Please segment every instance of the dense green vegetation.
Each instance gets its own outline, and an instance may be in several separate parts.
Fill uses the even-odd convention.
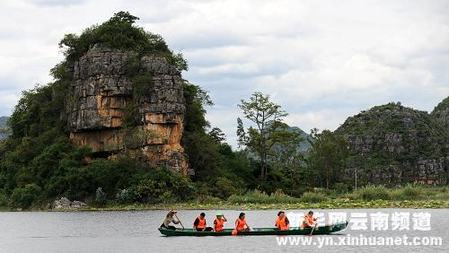
[[[431,115],[436,122],[440,124],[445,128],[448,129],[449,125],[449,97],[447,98],[446,98],[437,105],[431,113]]]
[[[187,64],[180,54],[174,54],[159,35],[151,34],[134,25],[137,18],[125,12],[119,12],[103,24],[93,26],[85,30],[80,36],[69,34],[62,39],[60,45],[64,50],[65,60],[50,71],[56,81],[43,85],[39,85],[28,91],[24,91],[8,123],[11,134],[8,138],[0,143],[0,204],[18,208],[41,207],[61,196],[103,205],[105,197],[107,201],[155,203],[153,202],[184,200],[192,197],[195,189],[189,179],[163,168],[154,168],[122,155],[115,160],[97,159],[90,161],[91,151],[85,148],[78,148],[71,145],[68,138],[66,104],[71,101],[67,97],[69,85],[72,79],[71,70],[73,63],[91,47],[98,46],[131,51],[141,55],[150,54],[157,54],[165,57],[180,70],[187,70]],[[139,85],[147,77],[129,72],[137,91],[143,93]],[[193,89],[194,85],[186,84],[186,90]],[[99,188],[105,194],[98,199]]]
[[[272,203],[294,203],[298,202],[311,203],[317,203],[334,200],[341,200],[346,199],[350,201],[374,201],[378,200],[401,201],[414,201],[431,199],[449,201],[449,187],[428,187],[420,185],[414,185],[408,184],[408,185],[396,188],[386,188],[383,186],[368,185],[353,191],[340,192],[336,190],[315,189],[315,190],[306,192],[299,198],[290,197],[281,191],[278,191],[271,194],[267,194],[256,190],[254,191],[250,191],[242,195],[233,195],[229,197],[228,202],[231,203],[257,203],[261,204]]]
[[[154,54],[165,56],[180,70],[187,70],[187,64],[181,54],[174,54],[169,48],[164,40],[160,35],[147,32],[143,28],[133,25],[139,18],[129,14],[128,12],[117,12],[112,18],[100,25],[95,25],[84,30],[80,36],[73,34],[68,34],[64,36],[59,45],[65,49],[65,53],[67,64],[73,63],[87,52],[92,46],[99,45],[107,48],[133,51],[141,55]]]
[[[351,149],[346,160],[346,167],[352,168],[354,180],[354,174],[358,174],[358,184],[363,185],[371,183],[393,186],[416,181],[416,177],[418,168],[417,163],[421,161],[434,159],[439,161],[448,155],[449,130],[437,121],[432,114],[404,106],[399,103],[389,103],[384,105],[374,107],[349,118],[334,133],[338,135],[344,136],[349,140]],[[443,184],[447,183],[448,174],[444,174],[446,163],[441,161],[442,168],[436,169],[437,165],[428,165],[434,168],[433,175],[428,176],[438,180]],[[368,175],[383,175],[375,179]],[[443,102],[437,107],[441,107],[447,102]]]
[[[110,204],[100,209],[96,208],[88,207],[87,210],[132,210],[155,209],[168,209],[172,208],[181,209],[212,209],[210,210],[222,209],[307,209],[364,208],[449,208],[449,187],[426,187],[418,185],[406,185],[405,187],[393,188],[387,188],[380,186],[367,186],[354,191],[343,192],[332,190],[316,189],[305,193],[300,197],[292,197],[287,195],[280,191],[269,194],[256,190],[246,192],[245,194],[232,195],[226,200],[214,198],[201,199],[197,199],[185,202],[150,204]]]
[[[443,111],[447,110],[449,107],[449,97],[447,98],[446,98],[437,105],[432,112],[432,114],[438,114],[442,112]],[[434,116],[438,116],[440,115],[436,115]]]
[[[307,159],[310,171],[314,173],[315,184],[328,189],[330,188],[337,189],[349,187],[340,183],[344,180],[344,171],[349,153],[347,148],[347,144],[344,138],[327,130],[323,131],[320,133],[315,129],[313,129],[311,135],[314,140]]]
[[[165,57],[180,70],[187,70],[187,63],[180,54],[173,53],[160,35],[150,33],[135,25],[137,18],[125,12],[119,12],[106,22],[86,29],[81,35],[69,34],[64,37],[60,44],[64,51],[65,59],[51,70],[55,81],[24,92],[8,122],[8,138],[0,142],[0,206],[25,209],[30,208],[46,208],[56,199],[64,196],[72,200],[86,201],[91,207],[103,206],[170,205],[174,203],[192,203],[200,207],[205,203],[221,203],[225,206],[250,205],[272,205],[277,204],[331,207],[336,207],[338,203],[352,203],[354,207],[366,207],[366,203],[380,206],[397,201],[422,201],[428,196],[440,201],[449,201],[447,187],[431,188],[409,185],[403,188],[386,188],[382,186],[366,186],[353,191],[352,181],[345,180],[344,176],[347,165],[361,160],[348,149],[348,144],[342,136],[346,133],[379,133],[379,127],[375,121],[387,111],[398,110],[396,105],[390,104],[373,109],[369,118],[362,114],[347,121],[340,132],[321,131],[313,130],[311,135],[305,135],[300,129],[289,126],[283,122],[286,112],[266,95],[256,91],[248,100],[242,100],[240,107],[245,118],[236,120],[240,150],[232,150],[221,130],[210,125],[205,116],[207,107],[214,105],[207,93],[199,86],[185,81],[183,89],[186,106],[182,144],[188,157],[190,168],[196,173],[186,177],[162,167],[152,168],[146,163],[125,154],[118,155],[114,160],[97,157],[87,148],[73,146],[69,141],[67,125],[67,104],[71,101],[67,96],[72,77],[73,64],[92,47],[97,46],[129,51],[137,57],[130,57],[127,74],[133,84],[133,100],[127,109],[124,121],[126,129],[131,130],[140,123],[136,113],[140,97],[151,92],[151,76],[140,73],[137,58],[146,55],[157,55]],[[423,136],[420,154],[440,156],[447,150],[432,148],[442,140],[438,136],[446,134],[443,128],[430,126],[433,122],[428,114],[418,114],[413,130],[426,133],[433,129],[428,140]],[[375,155],[366,157],[367,164],[371,162],[376,166],[411,158],[404,155],[397,157],[380,149]],[[404,119],[392,113],[380,131],[404,131]],[[407,113],[412,114],[407,108],[399,107]]]
[[[198,86],[186,82],[184,86],[184,94],[186,101],[185,128],[182,141],[189,159],[190,166],[196,173],[190,178],[184,177],[164,168],[152,168],[136,159],[122,155],[113,160],[95,158],[89,149],[74,147],[69,141],[68,136],[66,107],[70,100],[67,96],[70,83],[72,80],[71,69],[75,61],[92,47],[97,46],[125,50],[141,55],[155,54],[164,56],[181,71],[187,69],[187,64],[180,54],[174,54],[159,35],[149,33],[134,24],[137,18],[125,12],[119,12],[103,24],[93,26],[87,29],[81,35],[67,34],[59,45],[64,49],[65,59],[51,70],[55,80],[45,85],[40,85],[31,90],[24,92],[8,123],[11,130],[9,138],[0,143],[0,204],[16,208],[44,207],[55,199],[64,196],[70,199],[86,201],[94,205],[100,205],[111,202],[118,203],[138,202],[145,203],[171,202],[211,196],[226,198],[230,195],[243,192],[250,187],[256,187],[253,172],[256,165],[248,159],[245,153],[233,151],[229,145],[224,142],[224,136],[219,129],[210,127],[205,118],[205,106],[213,105],[207,94]],[[148,82],[149,77],[140,74],[136,65],[130,62],[127,74],[133,82],[136,98],[149,90],[140,84]],[[130,129],[138,123],[133,115],[136,106],[131,106],[124,125]]]
[[[239,106],[243,113],[246,119],[255,125],[245,129],[243,125],[243,121],[239,118],[237,119],[238,125],[237,132],[239,139],[239,144],[245,146],[248,151],[256,154],[260,167],[260,177],[264,182],[267,179],[270,160],[271,161],[280,154],[284,154],[292,146],[296,152],[301,141],[299,133],[290,130],[289,126],[283,122],[283,118],[289,114],[282,110],[280,105],[270,101],[269,97],[260,92],[255,92],[248,101],[242,100]]]

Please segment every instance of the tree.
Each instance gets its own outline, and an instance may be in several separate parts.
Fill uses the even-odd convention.
[[[311,148],[308,159],[310,168],[313,171],[317,174],[321,185],[325,184],[326,188],[328,188],[334,184],[337,183],[345,167],[347,158],[349,154],[346,142],[344,138],[335,134],[328,130],[324,130],[320,134],[317,129],[312,129],[311,134],[312,141],[311,142]]]
[[[226,140],[226,136],[219,127],[215,127],[211,129],[208,134],[218,145]]]
[[[270,157],[273,153],[273,147],[291,142],[297,142],[299,137],[297,133],[288,130],[288,125],[282,122],[284,117],[288,115],[285,111],[282,110],[280,105],[270,101],[269,96],[259,92],[255,92],[248,101],[242,100],[240,105],[238,105],[243,112],[245,118],[252,122],[254,125],[245,130],[242,119],[238,118],[237,121],[238,125],[237,130],[239,145],[244,146],[251,152],[257,156],[260,163],[260,177],[265,181],[268,171],[268,165]]]
[[[307,178],[307,169],[304,162],[304,154],[300,147],[302,140],[302,136],[298,135],[296,140],[293,139],[287,142],[274,145],[272,149],[272,153],[269,160],[270,164],[269,180],[274,187],[271,189],[263,189],[266,191],[275,191],[281,189],[283,192],[293,196],[298,196],[305,191],[306,186],[304,183]],[[290,131],[295,131],[291,128],[289,128]]]

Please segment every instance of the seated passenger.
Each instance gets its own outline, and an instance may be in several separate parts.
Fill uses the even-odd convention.
[[[227,220],[222,213],[217,213],[216,218],[214,221],[214,228],[215,232],[222,232],[224,229],[224,223],[228,221]]]
[[[284,211],[279,211],[278,216],[275,223],[276,228],[280,230],[288,230],[289,228],[289,221]]]
[[[205,213],[201,213],[195,220],[193,226],[194,229],[198,231],[211,231],[214,230],[210,227],[206,227],[206,224]]]
[[[310,228],[315,226],[316,224],[316,220],[317,220],[313,215],[313,211],[309,211],[307,215],[305,215],[303,222],[301,225],[302,228]]]

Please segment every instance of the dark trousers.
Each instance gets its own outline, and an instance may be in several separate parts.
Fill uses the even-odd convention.
[[[176,230],[176,227],[171,225],[167,226],[166,226],[163,224],[159,227],[168,229],[172,230]]]

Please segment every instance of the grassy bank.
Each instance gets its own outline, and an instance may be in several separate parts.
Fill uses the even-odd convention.
[[[171,209],[186,210],[258,210],[281,209],[285,210],[294,209],[342,209],[365,208],[449,208],[449,201],[436,200],[426,201],[388,201],[384,200],[366,201],[348,201],[341,199],[336,200],[332,200],[319,203],[315,203],[311,204],[298,202],[299,203],[279,203],[263,204],[259,203],[235,204],[225,201],[213,203],[191,202],[168,204],[143,204],[121,205],[108,205],[104,207],[91,207],[81,210],[84,211],[127,211],[150,210],[167,210]]]
[[[196,199],[184,202],[174,202],[145,204],[139,203],[121,204],[113,202],[108,203],[103,206],[97,206],[91,205],[85,208],[76,210],[85,211],[117,211],[150,210],[187,209],[219,209],[223,210],[227,209],[242,210],[287,209],[325,209],[348,208],[449,208],[449,187],[428,187],[413,185],[409,185],[399,188],[386,188],[382,186],[367,186],[351,192],[339,192],[330,190],[320,189],[303,193],[300,197],[294,197],[287,195],[280,191],[269,194],[255,190],[244,193],[246,194],[233,195],[225,200],[213,197],[205,196],[201,196]],[[45,211],[49,209],[36,207],[31,210],[38,210]],[[0,211],[9,210],[6,208],[0,208]]]
[[[267,194],[256,190],[239,195],[232,195],[226,200],[210,197],[204,197],[200,199],[192,201],[180,203],[136,204],[118,204],[110,203],[103,207],[90,207],[85,210],[156,210],[160,209],[165,210],[173,208],[178,209],[230,209],[243,210],[266,209],[324,209],[347,208],[449,208],[449,187],[428,187],[412,185],[408,185],[400,188],[386,188],[382,186],[367,186],[351,192],[339,192],[321,189],[303,193],[301,197],[297,198],[289,196],[279,191],[271,194]]]

